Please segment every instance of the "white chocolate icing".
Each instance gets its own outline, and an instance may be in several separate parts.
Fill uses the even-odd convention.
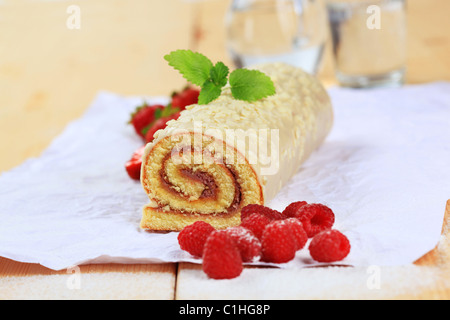
[[[219,139],[234,147],[248,159],[257,175],[263,191],[265,203],[270,201],[297,171],[310,154],[323,142],[331,129],[333,121],[333,113],[331,103],[327,92],[316,78],[295,67],[281,63],[271,63],[252,67],[271,77],[276,89],[276,94],[256,102],[251,103],[234,99],[228,86],[224,87],[221,96],[216,100],[207,105],[192,105],[182,112],[178,120],[170,121],[165,129],[157,132],[154,141],[146,146],[145,158],[156,144],[162,139],[181,131],[202,133]],[[257,152],[251,152],[255,145],[249,141],[261,143],[270,151],[276,151],[275,156],[271,158],[276,170],[271,170],[265,163],[266,159]],[[274,129],[279,138],[272,141],[271,136],[257,135],[260,129]],[[275,164],[277,156],[279,161]]]

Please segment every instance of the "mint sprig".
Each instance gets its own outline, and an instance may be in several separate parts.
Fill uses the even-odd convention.
[[[169,65],[173,67],[181,73],[185,79],[201,88],[198,103],[201,104],[207,104],[217,99],[221,94],[223,87],[229,82],[232,95],[235,99],[244,101],[253,102],[275,94],[275,88],[271,78],[259,71],[241,68],[234,70],[230,75],[229,68],[222,62],[218,62],[214,65],[208,58],[201,54],[187,50],[175,50],[163,58],[168,61]]]

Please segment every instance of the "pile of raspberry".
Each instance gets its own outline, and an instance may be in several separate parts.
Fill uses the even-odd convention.
[[[343,260],[350,253],[350,243],[346,236],[337,230],[332,229],[335,221],[335,216],[332,210],[325,205],[316,203],[310,204],[304,201],[299,201],[291,204],[282,212],[277,211],[261,205],[253,204],[244,207],[241,212],[241,225],[221,230],[217,230],[209,224],[203,221],[198,221],[184,228],[178,235],[178,241],[181,249],[196,257],[202,257],[202,269],[212,279],[231,279],[239,276],[243,269],[243,263],[261,261],[273,263],[286,263],[294,259],[296,252],[306,247],[308,240],[310,240],[308,248],[311,258],[318,262],[330,263]]]

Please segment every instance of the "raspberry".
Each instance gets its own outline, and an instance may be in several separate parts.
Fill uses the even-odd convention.
[[[258,260],[261,254],[261,244],[258,238],[249,230],[241,226],[233,227],[224,230],[230,235],[231,235],[235,242],[235,243],[239,250],[243,262],[250,262]]]
[[[248,216],[241,222],[240,226],[241,226],[249,230],[259,239],[261,239],[263,232],[265,228],[272,220],[266,216],[258,213],[253,213]]]
[[[262,260],[267,262],[280,263],[288,262],[294,258],[297,250],[297,242],[296,240],[290,224],[283,220],[276,220],[267,225],[263,233],[261,242],[262,248]]]
[[[315,261],[322,262],[334,262],[343,260],[349,253],[351,248],[350,243],[348,239],[345,235],[340,232],[336,230],[327,230],[320,233],[313,238],[309,246],[310,255]]]
[[[203,251],[204,245],[208,237],[208,236],[216,229],[209,224],[203,221],[197,221],[192,224],[185,227],[179,234],[177,238],[181,249],[187,251],[192,255],[197,257],[201,257]]]
[[[306,244],[308,240],[308,237],[306,232],[304,229],[302,224],[298,219],[294,218],[289,218],[284,220],[285,222],[289,224],[294,235],[294,237],[296,241],[296,250],[299,250],[303,248]]]
[[[202,269],[210,278],[217,279],[231,279],[240,275],[243,269],[241,255],[232,236],[224,230],[219,230],[211,233],[206,242],[203,253],[203,260]]]
[[[251,204],[246,206],[241,210],[241,221],[245,220],[245,218],[254,213],[258,213],[263,215],[271,219],[272,220],[278,220],[283,219],[283,215],[279,212],[270,208],[266,207],[262,205],[255,204]]]
[[[317,234],[325,230],[331,229],[334,223],[335,219],[334,213],[331,209],[324,205],[320,204],[307,204],[298,209],[295,217],[301,221],[306,232],[309,238],[313,237]]]
[[[308,204],[307,203],[306,201],[297,201],[299,202],[294,202],[287,206],[282,213],[285,218],[289,218],[296,217],[299,209],[304,206]]]

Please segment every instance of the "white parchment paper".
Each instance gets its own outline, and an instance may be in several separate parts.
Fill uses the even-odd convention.
[[[444,82],[391,89],[358,90],[335,88],[329,90],[335,110],[335,125],[328,139],[308,160],[290,182],[269,205],[280,210],[293,201],[303,200],[328,204],[336,214],[335,227],[347,235],[352,243],[352,252],[341,264],[356,265],[401,265],[411,263],[436,246],[439,240],[446,203],[450,196],[450,84]],[[139,97],[124,97],[101,91],[83,116],[69,125],[66,129],[39,158],[31,159],[0,176],[0,256],[23,262],[37,263],[56,270],[87,263],[157,263],[187,261],[202,262],[179,249],[175,233],[153,233],[140,230],[141,207],[149,201],[139,182],[133,181],[126,174],[124,164],[142,143],[130,126],[126,125],[130,112],[144,100]],[[282,267],[301,267],[315,265],[305,248],[294,259]],[[165,98],[151,98],[150,102],[166,102]]]

